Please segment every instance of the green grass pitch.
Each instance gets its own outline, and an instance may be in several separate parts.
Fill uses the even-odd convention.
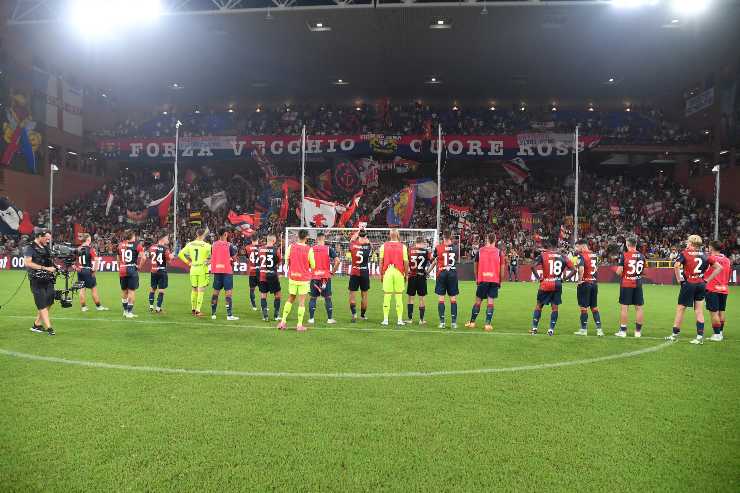
[[[462,328],[470,313],[474,283],[461,283],[459,330],[437,330],[436,299],[428,297],[427,327],[380,328],[382,306],[379,282],[372,284],[368,323],[349,324],[345,278],[334,279],[335,326],[327,328],[323,302],[319,302],[316,327],[304,334],[276,331],[247,306],[247,277],[236,277],[235,312],[242,320],[226,323],[222,298],[218,321],[190,317],[187,276],[171,274],[163,316],[147,313],[148,274],[143,274],[134,321],[122,320],[116,274],[98,274],[103,301],[112,311],[105,313],[53,308],[56,338],[29,332],[34,310],[27,286],[0,313],[0,491],[400,491],[740,491],[740,338],[740,288],[731,291],[725,342],[688,345],[695,331],[692,317],[686,321],[681,341],[668,345],[661,339],[670,332],[678,288],[647,285],[645,338],[620,340],[611,336],[617,326],[617,285],[600,285],[601,312],[608,337],[595,338],[592,320],[588,338],[574,337],[578,322],[574,285],[566,285],[556,337],[527,336],[537,285],[530,283],[505,283],[497,301],[493,333],[477,331]],[[0,273],[0,303],[10,296],[24,275],[19,272]],[[550,312],[545,310],[540,328],[546,328]],[[295,307],[288,325],[295,326]]]

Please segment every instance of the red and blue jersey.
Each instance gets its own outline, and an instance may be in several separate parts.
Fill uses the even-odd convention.
[[[542,272],[540,279],[540,291],[556,291],[561,288],[562,282],[566,267],[573,270],[574,266],[570,259],[559,253],[545,250],[535,259],[535,269],[541,268]]]

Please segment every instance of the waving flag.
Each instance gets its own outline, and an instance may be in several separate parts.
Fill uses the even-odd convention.
[[[261,215],[259,212],[252,214],[238,214],[232,210],[230,210],[227,217],[229,222],[242,232],[243,236],[250,236],[253,234],[253,230],[259,228],[261,221]]]
[[[382,200],[378,206],[371,212],[369,218],[372,222],[375,218],[383,209],[388,207],[390,205],[392,197],[390,196]]]
[[[108,216],[113,202],[114,200],[114,194],[110,191],[109,191],[106,202],[105,213],[106,216]]]
[[[469,206],[463,206],[451,204],[449,207],[450,213],[456,217],[464,217],[473,209]]]
[[[517,184],[521,184],[526,181],[529,176],[529,169],[521,158],[514,158],[509,161],[502,164],[504,168],[510,176]]]
[[[222,190],[204,199],[203,200],[206,206],[213,212],[221,208],[226,206],[228,201],[227,199],[226,192]]]
[[[321,200],[321,199],[309,197],[305,197],[303,204],[303,211],[304,221],[314,227],[318,227],[329,228],[333,227],[336,219],[336,203]]]
[[[263,149],[262,151],[256,149],[251,152],[252,157],[257,163],[263,171],[265,173],[265,177],[269,180],[278,175],[278,170],[270,161],[266,156]]]
[[[416,198],[424,200],[432,205],[436,204],[437,194],[437,184],[434,180],[427,178],[407,180],[408,184],[416,188]]]
[[[354,196],[350,202],[347,206],[345,211],[341,215],[339,220],[338,227],[344,227],[354,214],[361,198],[364,192],[362,189],[361,191],[354,195]]]
[[[148,219],[158,217],[160,221],[160,225],[165,225],[167,221],[169,209],[173,199],[174,186],[165,196],[149,203],[146,209],[141,211],[127,211],[127,217],[131,223],[143,223]]]
[[[283,196],[281,204],[280,213],[280,219],[284,221],[287,220],[289,207],[289,188],[287,183],[283,183]]]
[[[11,235],[19,235],[19,229],[23,219],[23,212],[10,203],[7,198],[0,197],[0,234]]]
[[[528,208],[521,208],[520,212],[521,216],[521,220],[522,228],[527,231],[532,231],[533,227],[533,215]]]
[[[388,226],[393,227],[408,227],[411,221],[415,207],[416,193],[415,187],[409,186],[392,196],[386,218]]]

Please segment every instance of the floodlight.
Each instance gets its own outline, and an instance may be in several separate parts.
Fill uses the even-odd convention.
[[[143,22],[147,22],[156,19],[162,12],[162,6],[160,0],[71,0],[67,13],[68,20],[73,25],[86,37],[103,37],[116,34],[123,28],[138,26]]]
[[[708,7],[710,3],[710,0],[672,0],[671,5],[672,10],[678,13],[686,15],[694,15],[703,13]]]

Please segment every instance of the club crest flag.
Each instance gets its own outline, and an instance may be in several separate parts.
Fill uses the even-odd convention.
[[[330,228],[334,226],[336,219],[336,203],[322,200],[317,198],[309,197],[305,197],[303,201],[303,210],[304,222],[314,227]]]
[[[389,227],[409,227],[414,210],[416,197],[416,188],[410,185],[392,196],[386,217],[387,223]]]

